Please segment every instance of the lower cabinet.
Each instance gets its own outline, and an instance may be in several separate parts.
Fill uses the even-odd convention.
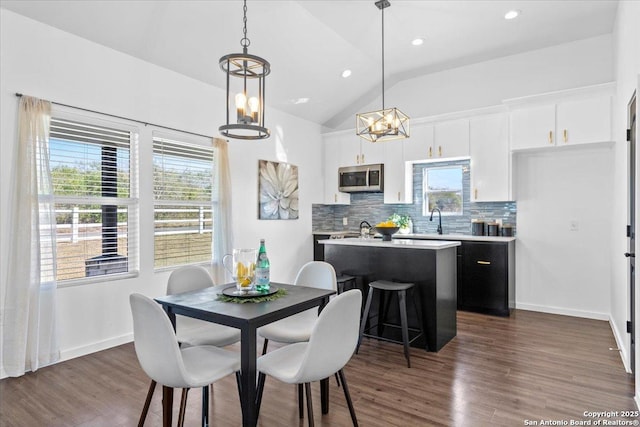
[[[478,242],[462,241],[462,245],[458,247],[458,267],[457,303],[458,309],[507,316],[515,306],[515,242]]]

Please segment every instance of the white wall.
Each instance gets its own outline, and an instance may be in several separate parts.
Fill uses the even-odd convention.
[[[9,230],[7,208],[9,201],[10,175],[15,153],[17,92],[63,103],[203,134],[218,135],[217,129],[224,119],[224,94],[221,90],[85,40],[0,8],[0,154],[0,207],[0,300],[0,308],[4,306]],[[272,265],[272,280],[277,281],[292,281],[298,268],[312,258],[311,204],[322,201],[321,139],[319,126],[268,108],[267,122],[273,136],[265,141],[230,141],[229,148],[232,177],[235,247],[257,247],[259,238],[265,238]],[[164,293],[168,272],[153,273],[153,228],[149,208],[153,205],[149,192],[141,192],[142,217],[141,222],[141,272],[138,278],[58,289],[58,307],[62,354],[65,359],[131,340],[132,330],[127,296],[134,291],[154,296]],[[298,166],[300,178],[300,219],[288,221],[257,221],[257,168],[259,159],[286,161]],[[141,186],[149,185],[151,172],[149,157],[151,128],[139,125],[141,130]]]
[[[517,308],[608,320],[610,309],[610,233],[610,224],[612,209],[612,168],[613,150],[609,147],[584,146],[579,148],[567,149],[558,148],[534,153],[519,153],[514,162],[517,209],[516,303]],[[572,225],[577,226],[577,230],[571,231]]]
[[[385,103],[387,107],[396,107],[412,118],[416,118],[497,105],[506,99],[610,82],[614,80],[612,41],[611,34],[596,37],[514,55],[430,74],[403,81],[387,89],[385,93]],[[371,111],[381,108],[381,97],[374,101],[355,110],[359,111]],[[336,129],[348,129],[354,127],[354,117],[350,116]]]
[[[626,321],[630,319],[630,312],[628,278],[628,264],[622,253],[629,251],[628,240],[624,237],[625,227],[628,223],[627,214],[627,195],[628,151],[625,132],[627,125],[627,105],[634,91],[638,92],[640,88],[640,18],[640,2],[632,1],[620,1],[614,31],[614,61],[617,90],[613,106],[613,134],[616,142],[614,165],[613,205],[617,208],[612,211],[611,292],[611,321],[618,344],[622,351],[622,358],[629,366],[630,348],[630,340],[626,330]],[[640,368],[640,358],[638,358],[638,330],[640,299],[638,288],[638,278],[636,278],[636,370]],[[640,375],[636,375],[636,402],[640,407]],[[640,182],[636,182],[636,204],[640,202]],[[638,231],[639,217],[636,217],[636,234]],[[636,205],[637,215],[640,215],[639,205]],[[640,166],[640,157],[635,163]],[[637,246],[634,251],[638,253]]]

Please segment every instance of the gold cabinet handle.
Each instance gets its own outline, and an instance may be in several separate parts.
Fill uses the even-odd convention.
[[[474,199],[477,199],[478,197],[478,190],[476,187],[474,190]]]
[[[489,265],[492,263],[488,261],[479,261],[478,259],[477,264],[485,265]]]
[[[563,132],[563,137],[564,143],[567,143],[568,141],[568,133],[567,129],[564,129]]]
[[[360,154],[357,154],[356,157],[356,164],[360,164]]]
[[[438,153],[439,157],[442,157],[442,148],[440,145],[438,148]]]
[[[431,158],[432,156],[432,147],[429,147],[428,153],[428,157]]]
[[[361,154],[361,163],[364,164],[365,162],[365,155],[363,154]]]
[[[399,190],[397,194],[398,201],[402,200],[401,199],[401,193]]]
[[[334,193],[334,202],[337,203],[337,194]]]
[[[549,131],[549,143],[552,144],[553,144],[553,131]]]

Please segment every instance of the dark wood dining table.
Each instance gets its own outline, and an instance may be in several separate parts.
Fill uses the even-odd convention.
[[[175,315],[182,315],[241,329],[241,374],[240,389],[242,417],[242,426],[247,427],[256,427],[258,415],[256,403],[256,391],[257,329],[262,326],[317,306],[322,306],[335,291],[276,283],[271,285],[287,290],[285,295],[272,301],[255,303],[249,302],[244,303],[226,302],[218,300],[218,296],[225,288],[235,285],[231,284],[215,286],[196,291],[159,297],[154,300],[161,304],[175,327]],[[163,418],[165,425],[170,425],[173,390],[165,387],[163,391]],[[323,380],[322,385],[322,413],[328,413],[328,380]]]

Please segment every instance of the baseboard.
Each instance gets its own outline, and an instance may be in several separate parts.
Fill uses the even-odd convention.
[[[519,309],[533,311],[577,317],[608,321],[610,317],[609,314],[605,313],[594,312],[556,307],[520,303],[516,302],[516,309]]]
[[[133,341],[133,334],[129,333],[124,335],[97,342],[91,344],[70,349],[61,350],[61,357],[58,363],[64,361],[89,354],[104,350]]]
[[[621,335],[612,318],[610,316],[609,323],[612,330],[617,347],[619,350],[620,356],[626,372],[630,374],[632,373],[629,361],[629,357],[626,346],[623,339],[624,335]]]
[[[133,333],[118,336],[107,340],[101,341],[78,347],[60,351],[60,360],[59,360],[53,364],[58,363],[73,359],[110,348],[118,346],[133,341]],[[4,367],[0,367],[0,379],[7,378],[7,373],[4,369]]]

